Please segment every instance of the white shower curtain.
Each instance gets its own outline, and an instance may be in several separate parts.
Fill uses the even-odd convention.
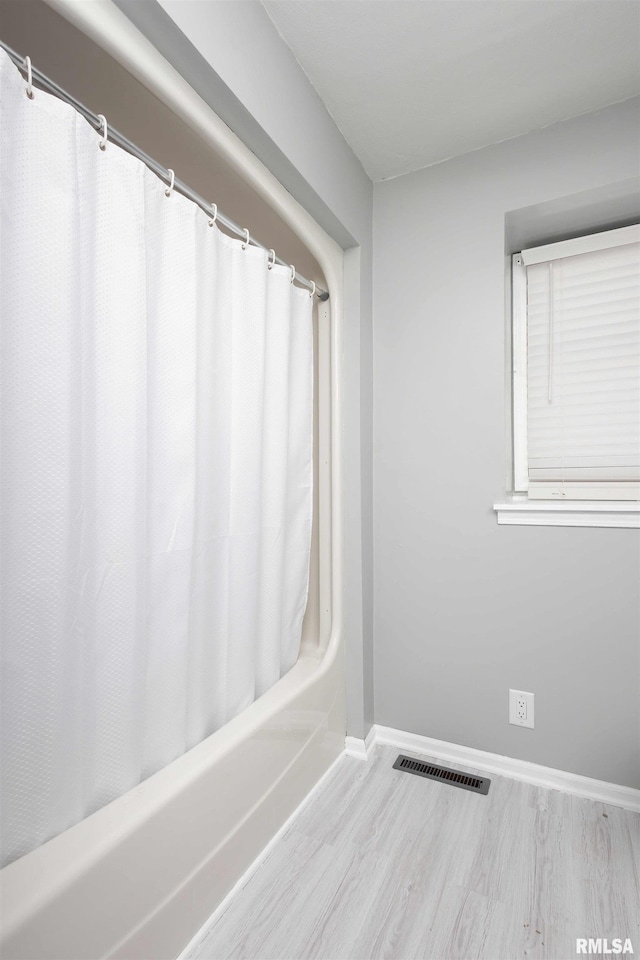
[[[140,162],[112,144],[99,150],[100,136],[70,106],[37,90],[30,101],[22,76],[0,50],[0,285],[2,406],[1,527],[2,599],[2,865],[24,854],[136,785],[234,717],[289,670],[297,659],[307,595],[312,512],[312,302],[308,292],[292,286],[287,268],[267,269],[266,253],[223,235],[195,205],[167,187]]]

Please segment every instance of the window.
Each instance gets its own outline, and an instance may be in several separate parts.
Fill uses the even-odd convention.
[[[524,250],[512,257],[513,321],[513,408],[514,498],[511,509],[557,512],[564,507],[575,525],[578,513],[608,514],[608,522],[596,525],[635,526],[640,517],[637,511],[640,494],[640,226],[633,226]],[[499,522],[533,522],[537,521],[500,518]],[[625,516],[633,522],[618,522],[612,518]]]

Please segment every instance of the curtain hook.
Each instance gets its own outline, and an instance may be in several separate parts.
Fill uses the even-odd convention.
[[[275,264],[276,257],[274,249],[268,249],[267,267],[270,271]]]
[[[175,179],[175,173],[171,168],[167,168],[167,172],[170,176],[170,182],[169,186],[165,191],[165,196],[170,197],[174,187]]]
[[[290,265],[291,273],[291,277],[290,281],[292,285],[293,284],[296,278],[296,271],[294,266]]]
[[[209,227],[213,227],[217,219],[218,213],[218,208],[216,203],[211,203],[211,207],[213,211],[213,215],[209,221]]]
[[[28,55],[24,59],[24,68],[26,71],[27,77],[26,94],[29,99],[34,100],[34,92],[32,86],[32,68],[31,59]]]
[[[245,228],[243,228],[243,233],[244,231],[245,236],[244,240],[242,244],[242,249],[244,250],[249,242],[250,238],[249,230]]]
[[[103,151],[107,150],[106,149],[108,138],[108,126],[107,121],[105,116],[101,114],[97,115],[100,125],[100,132],[103,138],[99,144],[99,148]]]
[[[312,300],[314,296],[316,291],[316,285],[314,281],[310,281],[311,287],[310,297]]]

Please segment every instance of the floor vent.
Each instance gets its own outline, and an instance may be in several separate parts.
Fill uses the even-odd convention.
[[[490,783],[489,779],[463,773],[462,772],[425,763],[404,755],[399,755],[392,768],[443,782],[484,795],[488,794]]]

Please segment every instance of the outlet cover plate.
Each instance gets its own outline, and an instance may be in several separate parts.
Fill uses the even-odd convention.
[[[534,693],[510,689],[509,692],[509,723],[523,727],[534,728]]]

